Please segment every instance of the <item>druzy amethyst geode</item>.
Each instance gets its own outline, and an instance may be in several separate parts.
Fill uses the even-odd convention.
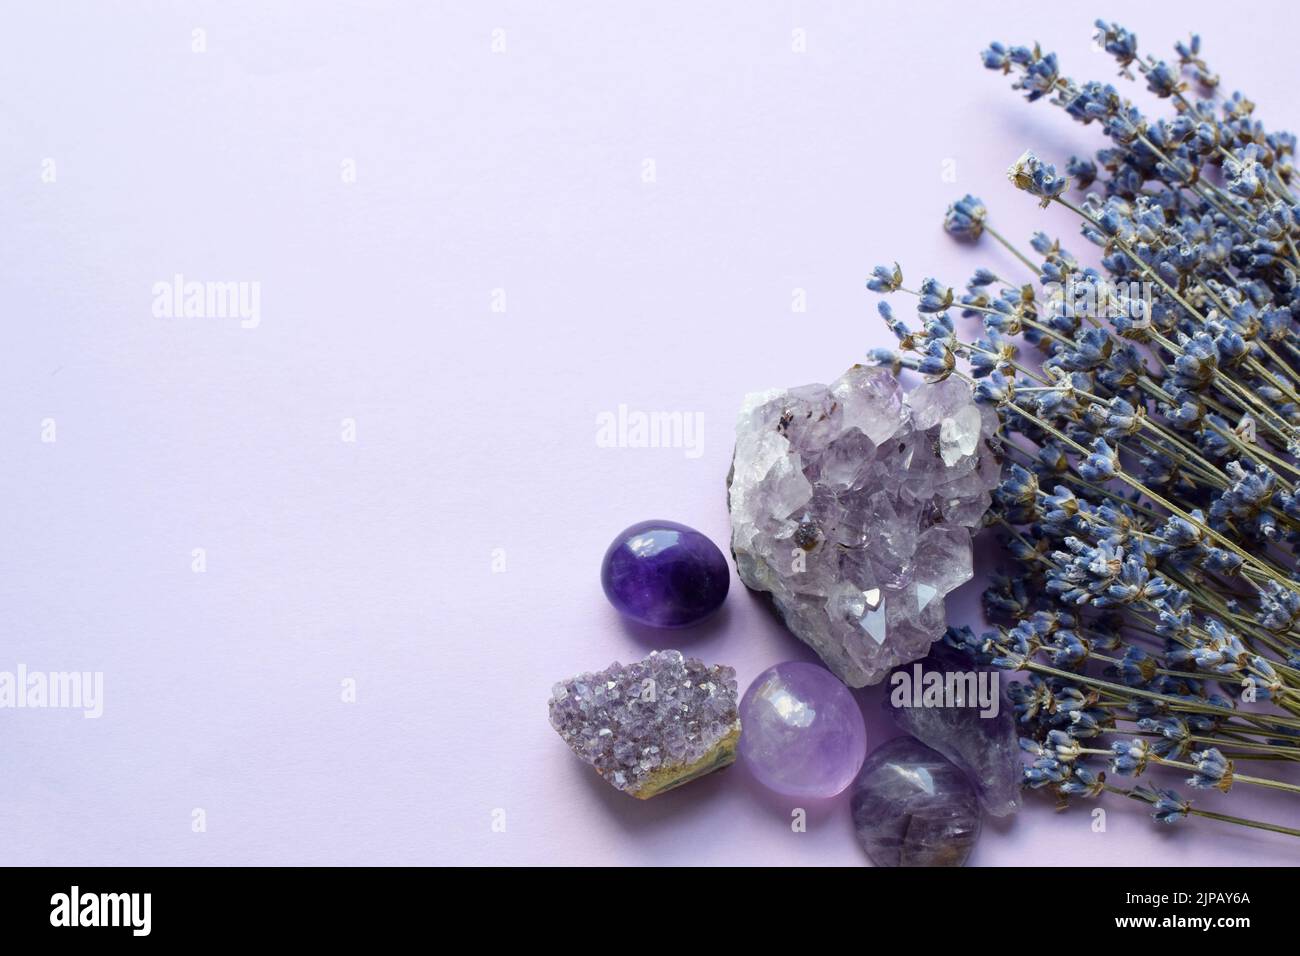
[[[730,567],[721,551],[707,536],[685,525],[665,520],[649,520],[632,525],[619,534],[607,549],[601,568],[602,587],[611,604],[625,616],[649,626],[668,628],[688,627],[705,619],[720,607],[729,591]]]
[[[750,588],[769,593],[788,627],[821,656],[831,670],[849,686],[879,683],[893,666],[922,657],[945,628],[944,596],[972,576],[970,529],[980,523],[999,479],[995,412],[974,402],[969,387],[958,379],[922,384],[906,393],[888,368],[855,366],[830,386],[816,385],[749,396],[740,414],[732,469],[728,482],[733,551],[741,580]]]
[[[662,650],[626,667],[616,662],[602,672],[582,674],[554,685],[549,706],[550,723],[573,751],[617,789],[644,800],[734,762],[740,732],[735,671],[730,666],[708,666],[675,650]]]
[[[962,771],[941,754],[910,737],[899,737],[887,742],[868,755],[853,786],[850,806],[858,839],[875,865],[891,867],[961,866],[965,863],[981,832],[980,807],[972,784]]]

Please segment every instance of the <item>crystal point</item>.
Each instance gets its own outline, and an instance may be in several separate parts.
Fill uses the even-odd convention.
[[[887,696],[884,705],[897,726],[945,756],[965,772],[975,786],[981,805],[991,816],[1005,816],[1016,812],[1020,805],[1022,770],[1018,731],[1013,711],[1000,691],[1000,671],[977,667],[966,655],[938,641],[924,661],[898,669],[897,673],[904,674],[908,685],[914,682],[915,669],[919,667],[922,674],[941,674],[954,689],[954,699],[943,706],[897,706],[892,694]],[[971,675],[984,682],[988,699],[970,699]],[[948,680],[948,675],[963,676],[963,680]],[[890,686],[903,682],[891,677]],[[996,709],[992,706],[996,694]]]

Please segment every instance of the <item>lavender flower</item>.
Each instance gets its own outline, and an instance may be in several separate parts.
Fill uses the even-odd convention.
[[[1191,809],[1191,804],[1182,799],[1176,791],[1170,789],[1139,786],[1130,791],[1130,796],[1144,800],[1152,805],[1152,817],[1158,821],[1169,824],[1178,822],[1185,818]]]
[[[1300,829],[1201,809],[1150,777],[1180,775],[1199,791],[1262,787],[1290,803],[1278,815],[1294,820],[1300,788],[1269,771],[1300,756],[1300,331],[1300,178],[1295,167],[1296,136],[1265,128],[1245,95],[1222,96],[1198,36],[1176,43],[1170,62],[1140,51],[1136,36],[1119,24],[1097,21],[1097,40],[1117,63],[1121,78],[1154,93],[1169,115],[1148,117],[1112,82],[1071,80],[1054,54],[1035,47],[993,42],[980,54],[985,67],[1010,77],[1014,88],[1102,134],[1104,141],[1092,157],[1070,156],[1062,174],[1030,150],[1009,167],[1009,180],[1044,206],[1071,217],[1102,265],[1087,268],[1051,234],[1037,231],[1023,250],[994,229],[987,204],[968,194],[947,207],[943,228],[959,240],[991,238],[1009,257],[953,286],[937,277],[905,290],[900,267],[877,267],[867,285],[883,295],[914,295],[919,321],[908,323],[881,309],[900,347],[875,354],[890,367],[965,381],[1000,418],[1005,461],[987,521],[1003,538],[1007,567],[984,592],[984,608],[997,629],[977,636],[969,627],[950,631],[947,641],[977,660],[1021,675],[1007,687],[1026,753],[1025,785],[1068,799],[1120,794],[1148,803],[1156,820],[1170,823],[1196,816],[1300,836]],[[1115,779],[1142,778],[1132,787],[1109,783],[1103,765]],[[1071,182],[1086,195],[1070,199]]]
[[[1231,788],[1233,777],[1233,763],[1226,759],[1220,751],[1214,748],[1192,753],[1192,760],[1197,772],[1187,780],[1190,785],[1199,789],[1216,789],[1226,792]]]
[[[1058,175],[1053,165],[1043,163],[1030,151],[1026,151],[1008,170],[1008,178],[1016,187],[1041,198],[1043,207],[1049,206],[1051,200],[1060,196],[1067,188],[1069,180]]]
[[[987,210],[982,201],[968,194],[962,199],[949,206],[944,222],[944,228],[950,234],[959,238],[975,240],[981,236],[987,216]],[[977,277],[976,284],[987,285],[988,281],[979,282]]]

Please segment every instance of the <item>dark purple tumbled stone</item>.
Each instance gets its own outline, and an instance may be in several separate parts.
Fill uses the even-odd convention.
[[[852,788],[851,809],[857,837],[875,865],[913,867],[964,865],[981,831],[980,809],[975,790],[965,773],[941,754],[910,737],[899,737],[887,742],[868,755]]]
[[[730,576],[728,563],[719,548],[705,535],[687,526],[666,520],[650,520],[633,525],[619,534],[607,550],[601,568],[603,591],[616,609],[633,620],[655,627],[680,628],[698,623],[720,607],[728,592]]]

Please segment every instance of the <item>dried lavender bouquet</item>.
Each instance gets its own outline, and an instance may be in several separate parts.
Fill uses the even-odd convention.
[[[909,326],[882,301],[879,309],[900,347],[872,352],[874,361],[939,379],[963,378],[999,415],[1005,450],[1002,481],[986,521],[1004,535],[1015,567],[987,590],[984,607],[997,629],[977,637],[969,628],[951,629],[945,640],[982,660],[1025,675],[1008,689],[1023,729],[1026,786],[1054,791],[1062,802],[1119,794],[1146,802],[1157,820],[1170,823],[1197,816],[1300,836],[1300,788],[1293,764],[1300,759],[1300,404],[1300,258],[1294,134],[1266,131],[1241,93],[1224,96],[1194,37],[1176,45],[1176,64],[1138,53],[1137,38],[1119,25],[1098,21],[1098,36],[1128,81],[1141,81],[1172,108],[1166,118],[1147,117],[1109,83],[1078,83],[1061,74],[1055,54],[994,43],[983,54],[984,66],[1015,78],[1012,86],[1101,128],[1109,142],[1091,159],[1070,158],[1064,174],[1027,152],[1008,171],[1016,187],[1078,219],[1084,238],[1100,248],[1100,269],[1084,267],[1054,239],[1037,232],[1024,252],[993,229],[984,203],[969,195],[949,208],[944,228],[960,238],[1000,242],[1031,274],[1026,282],[979,268],[961,294],[932,277],[909,290],[899,266],[876,268],[867,286],[878,293],[915,295],[918,320]],[[1258,821],[1208,808],[1228,801],[1192,799],[1167,785],[1182,776],[1194,791],[1278,790],[1277,818]],[[958,325],[983,325],[976,335],[960,335]]]

